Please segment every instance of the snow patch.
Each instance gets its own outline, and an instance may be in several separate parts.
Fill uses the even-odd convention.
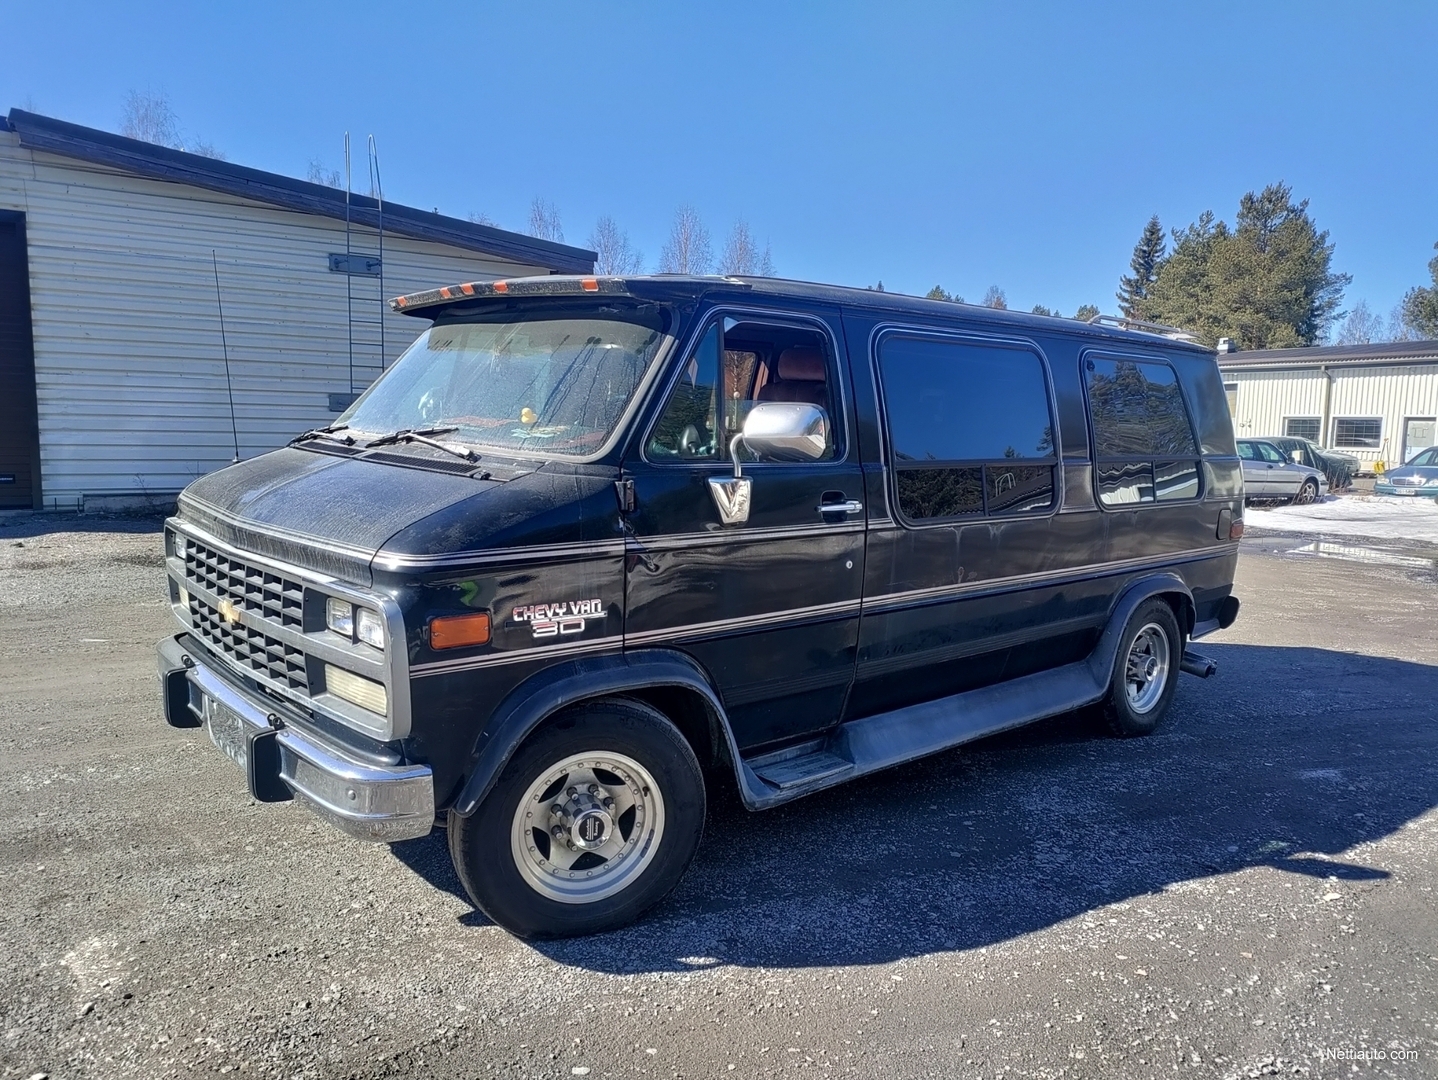
[[[1432,499],[1351,495],[1329,497],[1311,504],[1268,508],[1249,507],[1245,512],[1245,523],[1255,529],[1277,532],[1356,536],[1378,539],[1422,541],[1438,544],[1438,502]]]

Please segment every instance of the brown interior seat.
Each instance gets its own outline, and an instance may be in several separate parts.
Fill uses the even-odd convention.
[[[806,346],[796,346],[784,350],[777,359],[774,375],[759,391],[757,397],[759,401],[796,402],[812,404],[829,411],[829,398],[827,387],[827,367],[822,349]]]

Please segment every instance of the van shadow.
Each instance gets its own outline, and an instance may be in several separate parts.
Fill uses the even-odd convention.
[[[1221,668],[1208,682],[1184,677],[1164,728],[1148,739],[1107,738],[1087,713],[1061,717],[851,783],[763,814],[750,814],[729,797],[712,808],[700,854],[674,894],[638,924],[609,934],[535,945],[556,962],[612,973],[689,970],[722,964],[771,967],[876,964],[922,954],[992,945],[1109,904],[1157,892],[1176,883],[1260,865],[1316,879],[1373,880],[1389,874],[1343,856],[1352,846],[1386,836],[1438,803],[1438,667],[1318,649],[1204,644]],[[427,859],[432,881],[444,889],[452,872]]]

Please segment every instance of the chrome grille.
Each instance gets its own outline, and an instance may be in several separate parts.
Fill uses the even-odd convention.
[[[203,639],[240,664],[280,685],[301,693],[309,693],[305,654],[299,649],[276,639],[252,626],[224,621],[217,610],[196,595],[190,594],[189,609],[194,630]]]
[[[303,586],[298,582],[245,563],[186,537],[184,564],[186,579],[224,600],[230,600],[238,609],[281,626],[298,630],[303,630]]]

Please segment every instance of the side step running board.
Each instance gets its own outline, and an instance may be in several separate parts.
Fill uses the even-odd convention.
[[[848,780],[1093,703],[1103,695],[1103,688],[1087,662],[1079,662],[1013,680],[842,724],[825,738],[741,761],[744,802],[752,809],[767,808]]]
[[[1217,672],[1217,662],[1209,658],[1187,650],[1183,656],[1179,666],[1181,671],[1203,678],[1208,678]]]

